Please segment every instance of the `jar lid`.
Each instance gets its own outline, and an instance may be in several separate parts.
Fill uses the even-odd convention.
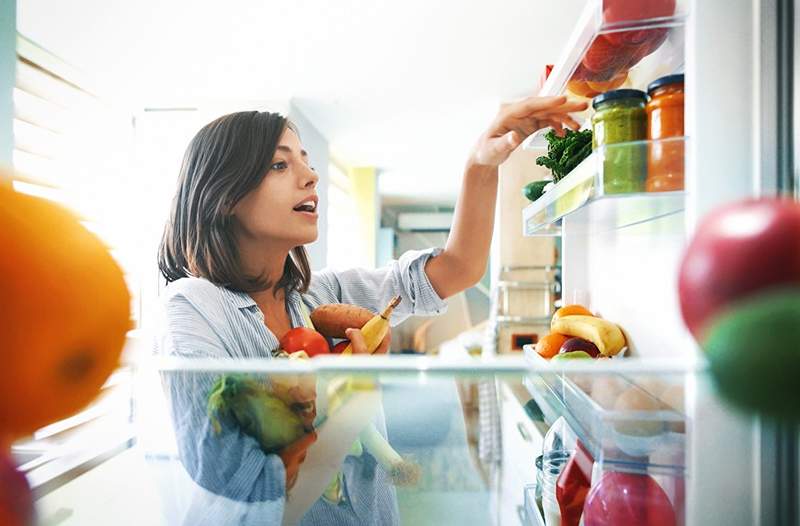
[[[632,99],[638,99],[642,101],[646,101],[646,94],[642,91],[634,89],[617,89],[619,90],[614,90],[603,93],[595,97],[592,102],[593,108],[596,109],[599,104],[613,100]]]
[[[664,86],[672,84],[680,84],[684,83],[684,74],[674,74],[658,78],[649,84],[647,90],[648,94],[657,89]]]

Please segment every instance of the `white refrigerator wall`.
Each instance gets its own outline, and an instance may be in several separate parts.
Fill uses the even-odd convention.
[[[686,239],[683,214],[676,214],[651,222],[625,228],[589,233],[578,225],[587,221],[579,215],[589,213],[582,210],[564,220],[563,264],[564,268],[564,302],[584,304],[604,318],[619,323],[626,333],[631,355],[650,357],[690,357],[694,348],[687,344],[687,334],[680,317],[677,293],[677,267]]]

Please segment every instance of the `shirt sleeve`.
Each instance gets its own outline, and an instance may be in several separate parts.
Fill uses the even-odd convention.
[[[425,271],[425,265],[430,258],[435,257],[443,251],[440,247],[424,250],[407,251],[398,259],[381,268],[372,270],[357,268],[342,271],[322,270],[315,276],[324,295],[333,298],[319,298],[320,303],[328,303],[332,299],[338,302],[358,305],[376,312],[382,311],[394,296],[401,295],[402,301],[393,312],[390,322],[393,327],[412,315],[423,316],[439,315],[446,311],[448,305],[435,291]]]
[[[182,371],[162,372],[162,381],[169,404],[180,459],[192,479],[205,490],[223,498],[217,501],[233,501],[227,510],[238,515],[243,508],[242,503],[253,504],[274,520],[264,519],[267,524],[279,524],[282,516],[285,500],[285,469],[278,455],[267,455],[260,448],[255,439],[243,433],[238,427],[221,420],[221,429],[217,433],[213,428],[207,413],[208,395],[219,375],[209,373]],[[222,358],[227,356],[223,342],[210,323],[184,295],[178,294],[169,298],[166,304],[165,328],[159,344],[161,354],[191,358],[204,357]],[[217,517],[226,524],[234,517]]]

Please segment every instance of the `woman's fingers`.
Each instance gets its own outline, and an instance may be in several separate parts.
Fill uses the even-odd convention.
[[[530,117],[534,115],[553,114],[563,114],[584,111],[587,107],[587,102],[572,101],[568,101],[565,96],[553,97],[535,97],[529,97],[509,105],[505,110],[509,116],[516,118],[523,118]]]
[[[374,354],[387,354],[389,351],[391,343],[391,330],[389,330],[386,336],[376,350]]]
[[[369,354],[367,345],[364,339],[363,335],[359,329],[350,328],[352,329],[346,329],[345,333],[347,337],[350,341],[352,345],[353,349],[353,354]]]

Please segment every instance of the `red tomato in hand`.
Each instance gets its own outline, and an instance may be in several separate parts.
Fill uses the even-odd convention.
[[[335,345],[331,351],[332,354],[341,354],[344,350],[350,343],[349,340],[343,340]]]
[[[311,357],[320,354],[326,354],[330,352],[329,344],[323,335],[312,329],[304,327],[298,327],[290,330],[280,339],[280,347],[289,354],[299,351],[304,351]]]

